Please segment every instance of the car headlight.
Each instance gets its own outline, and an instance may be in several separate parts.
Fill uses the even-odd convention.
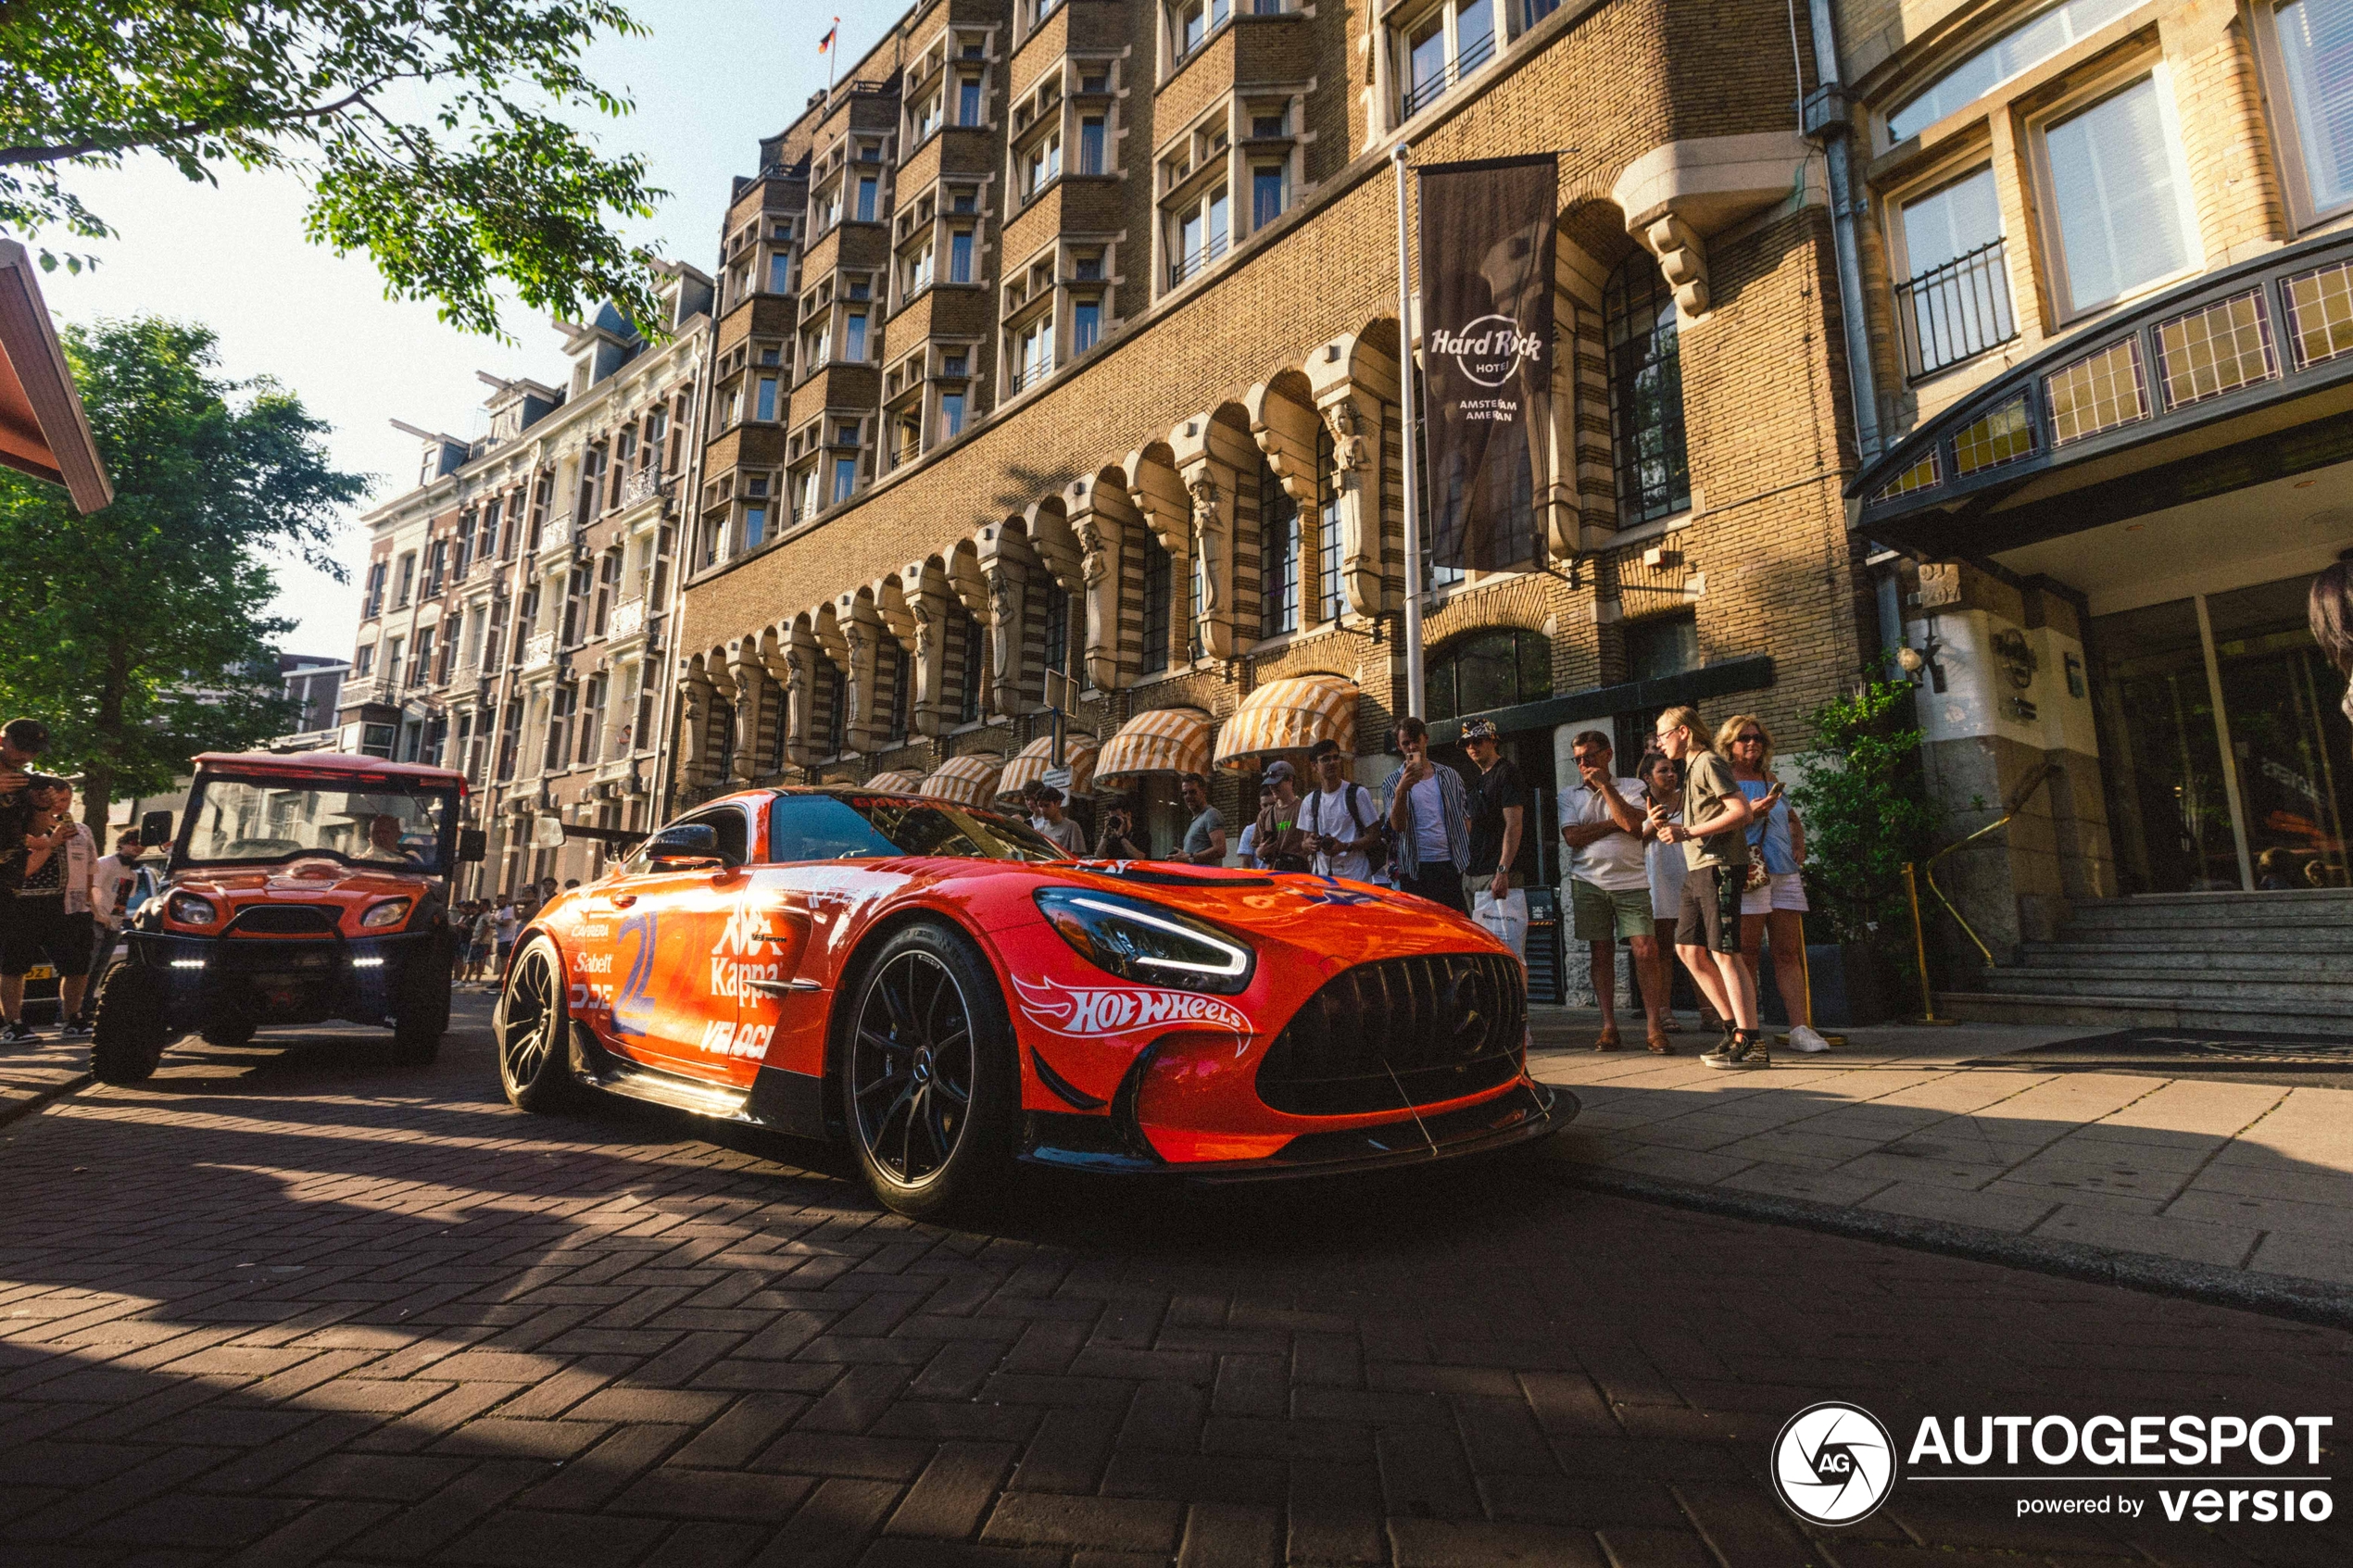
[[[166,912],[172,922],[183,924],[203,926],[215,923],[219,917],[217,908],[210,900],[192,894],[177,893],[171,896],[166,906]]]
[[[400,898],[379,903],[367,910],[359,923],[363,929],[377,929],[398,925],[406,920],[411,907],[411,899]]]
[[[1034,897],[1046,921],[1074,950],[1101,969],[1127,979],[1190,990],[1232,995],[1247,988],[1254,967],[1254,952],[1210,924],[1163,906],[1115,895],[1072,888],[1051,887],[1038,890]]]

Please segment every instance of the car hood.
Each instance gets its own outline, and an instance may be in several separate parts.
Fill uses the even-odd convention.
[[[1026,875],[1035,884],[1087,887],[1181,910],[1264,943],[1273,941],[1321,958],[1330,969],[1386,958],[1440,952],[1509,952],[1482,925],[1431,902],[1390,889],[1323,876],[1270,873],[1154,862],[1080,862],[998,868],[998,874]]]
[[[170,880],[173,890],[207,894],[236,905],[263,901],[350,904],[393,897],[417,897],[432,880],[414,873],[354,867],[333,859],[310,859],[249,870],[195,867],[179,873]]]

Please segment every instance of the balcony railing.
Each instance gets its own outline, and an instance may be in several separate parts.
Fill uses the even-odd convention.
[[[663,473],[656,468],[645,468],[630,474],[623,484],[622,500],[624,506],[634,505],[663,494],[667,488]]]
[[[1915,277],[1894,288],[1898,318],[1902,327],[1907,375],[1915,381],[2018,337],[2006,266],[2006,241],[1998,239]]]
[[[552,666],[555,660],[556,634],[550,632],[535,635],[526,642],[523,656],[519,667],[520,671],[526,674]]]
[[[1047,378],[1055,368],[1051,358],[1029,361],[1014,360],[1009,370],[1009,392],[1017,394],[1025,388]]]
[[[1491,31],[1485,35],[1465,41],[1458,56],[1447,61],[1444,69],[1406,85],[1402,94],[1403,117],[1410,118],[1439,99],[1463,80],[1478,70],[1495,56],[1496,39]]]
[[[644,628],[646,621],[646,604],[642,596],[623,601],[614,607],[610,617],[607,633],[609,639],[617,640],[635,634]]]
[[[1213,234],[1204,244],[1188,251],[1180,251],[1171,257],[1169,268],[1169,286],[1173,288],[1198,274],[1211,263],[1222,257],[1228,247],[1229,240],[1226,233]]]

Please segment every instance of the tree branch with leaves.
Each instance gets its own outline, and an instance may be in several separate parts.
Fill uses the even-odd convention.
[[[370,254],[393,297],[434,300],[444,321],[500,337],[497,294],[505,287],[534,311],[580,320],[612,300],[650,336],[663,328],[651,255],[628,244],[616,225],[650,215],[666,193],[650,186],[640,157],[606,157],[566,112],[622,117],[632,105],[586,76],[580,56],[599,33],[639,34],[644,31],[615,0],[0,0],[0,226],[34,239],[43,265],[78,270],[94,257],[38,243],[53,230],[94,245],[116,232],[73,188],[77,171],[113,169],[141,152],[165,157],[192,181],[216,182],[220,166],[295,172],[310,185],[306,234],[342,254]]]
[[[164,794],[199,750],[244,748],[292,727],[296,716],[285,696],[274,644],[294,623],[257,613],[276,593],[271,558],[296,557],[340,579],[347,575],[331,550],[344,510],[365,495],[367,481],[330,466],[325,427],[289,391],[271,382],[231,383],[219,375],[213,334],[205,328],[148,318],[66,330],[61,337],[118,499],[103,511],[82,516],[57,487],[0,469],[0,711],[42,718],[56,738],[49,766],[82,773],[85,820],[102,823],[115,794]]]

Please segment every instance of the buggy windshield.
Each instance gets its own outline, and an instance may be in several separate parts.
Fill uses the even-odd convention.
[[[191,799],[181,857],[188,863],[277,862],[321,853],[356,864],[429,874],[446,872],[455,802],[453,790],[410,791],[371,780],[365,787],[344,788],[307,782],[213,776],[201,779]]]

